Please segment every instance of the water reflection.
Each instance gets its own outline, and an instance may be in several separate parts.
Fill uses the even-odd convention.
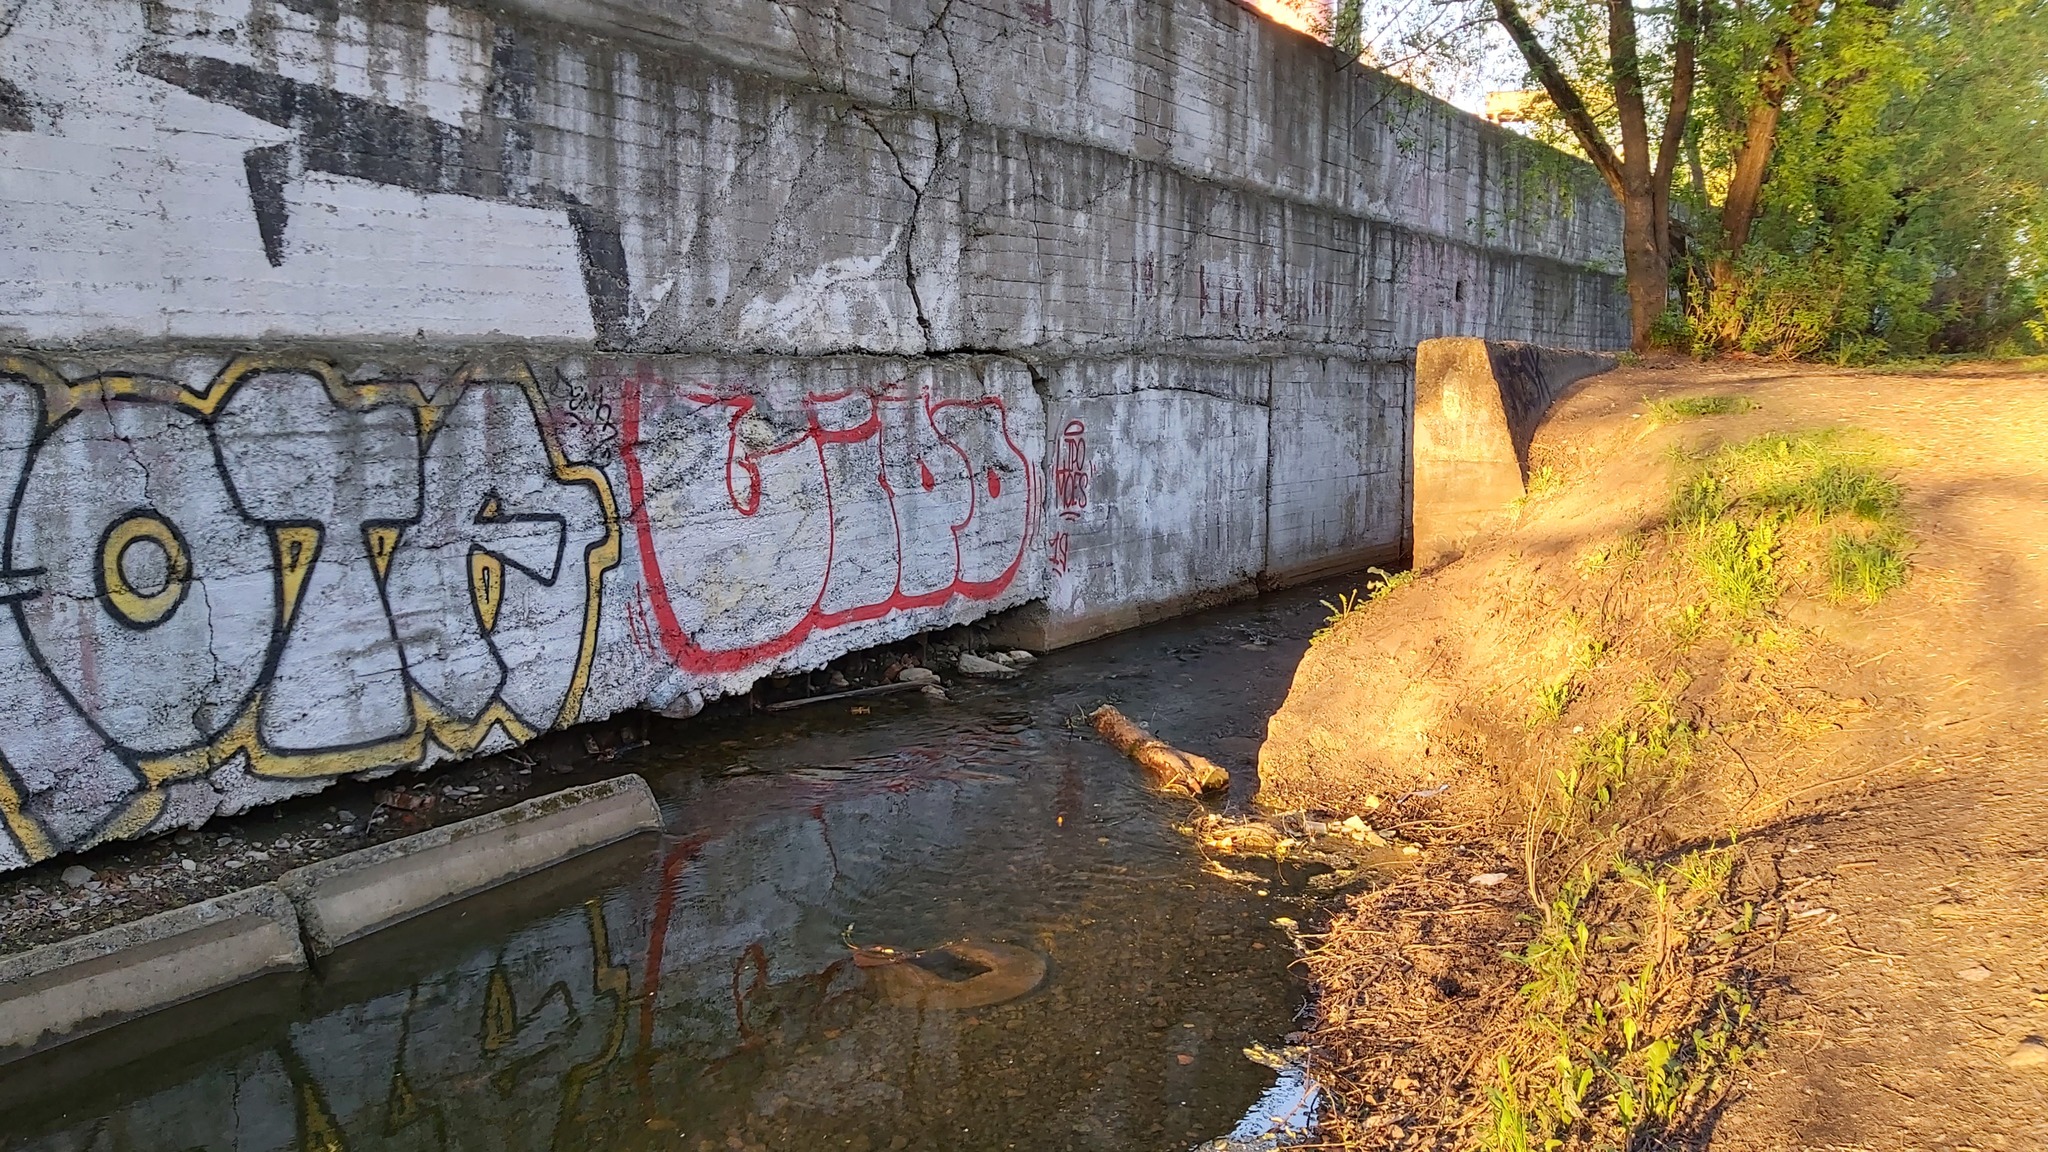
[[[1270,918],[1293,910],[1200,872],[1199,861],[1170,827],[1186,805],[1149,795],[1120,759],[1066,722],[1106,698],[1175,738],[1209,747],[1257,739],[1321,613],[1311,593],[1265,602],[1059,654],[1015,683],[956,686],[954,703],[885,697],[863,716],[829,704],[734,726],[678,726],[639,764],[663,799],[671,834],[641,839],[376,936],[337,954],[318,974],[246,986],[10,1067],[0,1079],[0,1129],[6,1147],[42,1150],[685,1149],[1180,1149],[1227,1130],[1272,1078],[1239,1050],[1287,1032],[1301,996]],[[857,963],[853,945],[919,950],[962,941],[952,958],[913,975]],[[903,985],[975,978],[1015,978],[999,1004],[979,995],[904,995]]]

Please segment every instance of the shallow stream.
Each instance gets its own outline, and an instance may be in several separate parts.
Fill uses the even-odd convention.
[[[1100,702],[1231,768],[1239,792],[1250,791],[1257,745],[1324,610],[1325,589],[1275,596],[1050,654],[1014,680],[980,683],[949,674],[949,702],[910,693],[674,727],[620,768],[645,774],[662,802],[669,835],[640,838],[345,947],[312,974],[259,981],[10,1066],[0,1073],[0,1149],[63,1150],[605,1149],[1184,1150],[1229,1131],[1274,1076],[1241,1053],[1293,1030],[1303,997],[1277,917],[1297,914],[1285,875],[1263,890],[1214,876],[1175,825],[1190,816],[1189,803],[1157,796],[1078,719]],[[854,963],[853,945],[928,951],[955,941],[967,947],[927,957],[915,979]]]

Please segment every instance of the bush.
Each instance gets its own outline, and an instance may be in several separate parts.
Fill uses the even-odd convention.
[[[1695,274],[1690,294],[1691,310],[1686,326],[1693,354],[1701,356],[1738,351],[1774,359],[1794,359],[1815,354],[1827,346],[1841,324],[1843,283],[1839,277],[1825,277],[1814,264],[1772,255],[1733,268],[1718,281],[1710,284]]]

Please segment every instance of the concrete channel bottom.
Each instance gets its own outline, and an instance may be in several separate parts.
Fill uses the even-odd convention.
[[[266,974],[296,970],[350,941],[640,833],[661,830],[660,810],[647,783],[637,775],[627,775],[526,800],[521,804],[293,870],[275,881],[0,959],[0,1063],[15,1060]]]

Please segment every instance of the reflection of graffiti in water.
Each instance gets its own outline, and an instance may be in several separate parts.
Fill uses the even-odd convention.
[[[994,598],[1011,586],[1023,564],[1035,506],[1032,463],[1014,439],[1001,398],[939,399],[926,390],[820,393],[803,398],[801,417],[779,424],[752,397],[693,392],[643,410],[641,380],[624,380],[620,406],[622,459],[656,633],[670,659],[688,671],[710,675],[747,668],[791,652],[813,634],[905,611]],[[658,540],[654,524],[681,520],[695,526],[684,547]]]
[[[0,357],[0,481],[11,495],[0,589],[13,621],[0,635],[0,656],[18,671],[0,681],[1,818],[18,851],[29,859],[162,826],[183,816],[166,804],[167,787],[224,769],[285,780],[419,764],[434,749],[459,756],[576,720],[597,641],[601,575],[617,562],[620,540],[612,495],[602,472],[566,461],[550,434],[535,381],[522,369],[498,375],[464,372],[430,394],[413,381],[349,381],[327,363],[237,358],[196,390],[170,377],[115,373],[69,381],[35,360]]]
[[[615,963],[603,907],[591,900],[582,909],[586,932],[548,931],[512,940],[485,973],[472,970],[414,985],[399,994],[316,1021],[301,1030],[284,1054],[296,1104],[300,1149],[475,1146],[486,1133],[493,1146],[565,1149],[604,1146],[589,1129],[598,1121],[584,1099],[589,1083],[624,1053],[632,992],[629,971]],[[388,1065],[349,1065],[336,1052],[388,1053]],[[343,1031],[375,1019],[372,1036],[347,1038]],[[402,1000],[395,1014],[375,1010]],[[508,1125],[508,1108],[522,1122]]]

